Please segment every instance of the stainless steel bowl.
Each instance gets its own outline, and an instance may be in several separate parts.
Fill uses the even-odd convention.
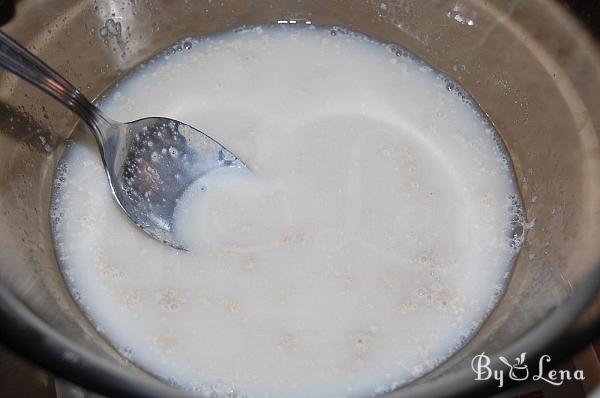
[[[314,0],[112,1],[26,0],[18,2],[16,17],[3,29],[75,83],[92,99],[130,70],[177,39],[232,29],[238,26],[308,20],[317,25],[340,26],[361,32],[382,41],[397,43],[461,83],[493,121],[512,157],[529,221],[536,219],[518,258],[506,293],[478,333],[455,355],[431,373],[389,395],[395,397],[463,396],[471,390],[495,390],[494,381],[475,381],[470,362],[473,355],[484,351],[492,357],[503,355],[512,358],[525,351],[530,361],[547,352],[556,363],[598,334],[599,306],[592,304],[600,286],[600,68],[599,51],[581,27],[556,4],[547,0],[510,1],[438,0]],[[49,210],[52,179],[66,140],[79,129],[74,116],[25,83],[5,73],[0,74],[0,232],[0,338],[7,345],[60,376],[107,395],[150,397],[186,395],[134,366],[118,354],[89,323],[68,293],[56,261],[50,230]]]

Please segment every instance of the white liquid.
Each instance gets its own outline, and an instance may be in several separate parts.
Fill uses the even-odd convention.
[[[508,240],[518,198],[509,164],[490,125],[463,97],[447,87],[449,82],[426,66],[383,45],[356,36],[322,30],[273,27],[231,33],[191,42],[194,47],[151,61],[112,91],[103,102],[104,111],[120,121],[150,116],[169,116],[200,128],[238,155],[253,172],[227,169],[205,177],[187,190],[176,212],[176,231],[192,251],[180,253],[151,239],[129,222],[111,198],[96,148],[87,139],[74,143],[66,156],[55,198],[55,240],[66,279],[75,297],[94,324],[120,351],[144,368],[184,388],[261,397],[322,397],[367,396],[394,388],[425,373],[456,350],[488,314],[504,284],[518,243]]]

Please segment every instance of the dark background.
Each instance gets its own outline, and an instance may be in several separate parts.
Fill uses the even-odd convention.
[[[600,0],[559,0],[568,9],[578,17],[594,34],[598,38],[600,38]]]

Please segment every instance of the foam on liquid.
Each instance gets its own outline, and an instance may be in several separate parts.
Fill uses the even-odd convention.
[[[101,103],[105,112],[120,121],[149,116],[169,116],[200,128],[238,155],[252,171],[228,169],[207,175],[187,190],[176,211],[176,232],[192,251],[180,253],[155,241],[136,228],[112,201],[97,150],[90,139],[78,139],[70,148],[58,173],[53,219],[57,251],[71,292],[95,326],[131,361],[178,386],[207,393],[260,397],[318,397],[367,396],[392,389],[427,372],[453,353],[472,334],[494,305],[507,277],[518,243],[510,241],[519,203],[510,165],[491,126],[452,82],[402,52],[357,35],[315,28],[261,27],[186,42],[143,66],[111,91]]]

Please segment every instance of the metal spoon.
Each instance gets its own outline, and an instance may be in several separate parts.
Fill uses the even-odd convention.
[[[89,101],[73,86],[44,63],[4,33],[0,31],[0,66],[28,81],[56,99],[79,116],[84,121],[97,142],[114,198],[130,219],[144,231],[156,239],[177,249],[185,249],[173,233],[173,214],[179,197],[192,182],[208,172],[221,167],[246,167],[237,157],[212,138],[191,126],[172,119],[159,117],[146,118],[127,123],[120,123],[110,119]]]

